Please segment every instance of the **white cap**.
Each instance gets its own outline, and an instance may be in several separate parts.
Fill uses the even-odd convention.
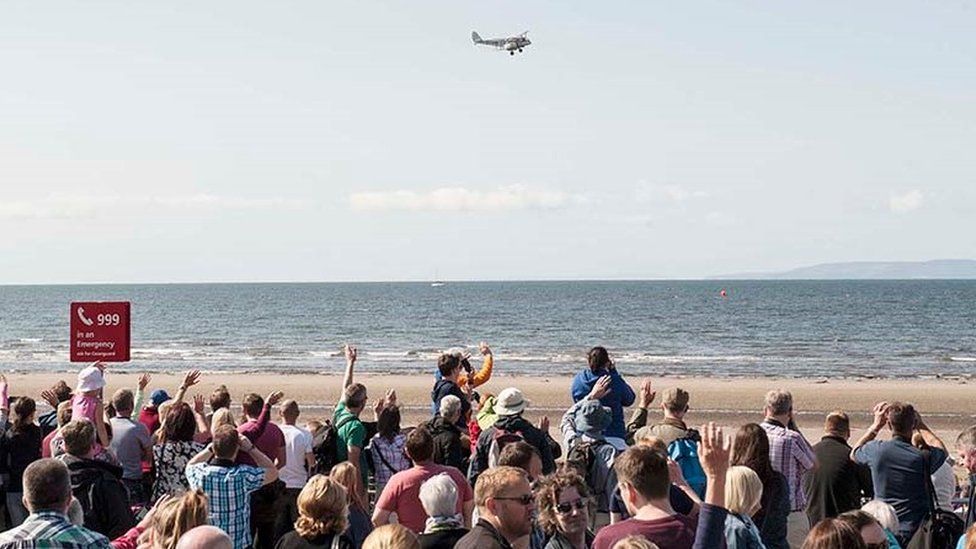
[[[101,389],[106,385],[102,371],[97,366],[88,366],[80,371],[78,375],[78,384],[76,390],[79,393]]]
[[[517,388],[506,388],[498,395],[494,410],[499,416],[510,416],[519,414],[523,412],[528,404],[524,397],[523,393]]]

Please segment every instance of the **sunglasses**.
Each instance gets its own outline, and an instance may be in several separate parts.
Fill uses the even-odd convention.
[[[578,499],[572,502],[560,503],[555,506],[556,511],[560,514],[569,514],[573,509],[580,510],[584,510],[587,506],[587,502],[582,499]]]
[[[530,506],[534,501],[534,496],[531,494],[525,494],[525,495],[514,497],[495,497],[492,499],[498,500],[511,501],[515,501],[519,503],[524,506]]]

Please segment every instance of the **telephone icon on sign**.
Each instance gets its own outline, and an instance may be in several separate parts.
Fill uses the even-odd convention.
[[[83,308],[78,306],[77,313],[80,320],[87,326],[92,326],[94,323],[94,321],[86,316]]]

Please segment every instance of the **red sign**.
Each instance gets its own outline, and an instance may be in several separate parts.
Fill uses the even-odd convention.
[[[130,302],[73,302],[70,307],[70,362],[92,362],[96,361],[113,362],[125,362],[130,360]]]

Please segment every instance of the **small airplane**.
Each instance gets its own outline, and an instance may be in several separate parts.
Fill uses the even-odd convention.
[[[526,37],[528,30],[518,35],[504,38],[490,39],[482,39],[478,33],[473,31],[471,36],[474,44],[492,46],[501,50],[508,51],[513,57],[516,52],[522,52],[523,48],[531,44],[531,41]]]

